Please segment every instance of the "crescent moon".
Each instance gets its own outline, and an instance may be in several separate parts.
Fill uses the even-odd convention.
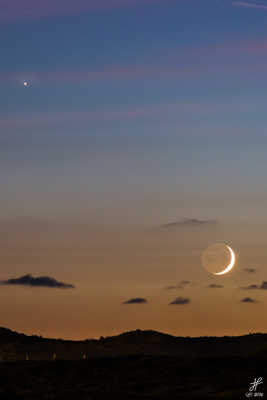
[[[213,274],[215,275],[223,275],[231,271],[234,266],[236,259],[236,257],[234,252],[227,244],[227,247],[230,253],[231,257],[230,263],[229,264],[223,271],[216,273]]]

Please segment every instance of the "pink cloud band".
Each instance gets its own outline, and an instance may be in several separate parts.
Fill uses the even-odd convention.
[[[122,67],[108,68],[96,70],[77,69],[71,70],[63,69],[59,70],[43,71],[7,72],[0,72],[0,84],[11,84],[23,87],[23,82],[28,80],[29,86],[34,85],[32,86],[47,84],[45,85],[84,84],[91,82],[100,82],[116,80],[122,81],[123,80],[146,79],[161,79],[197,78],[226,77],[239,75],[240,77],[249,74],[261,74],[261,72],[266,72],[266,62],[262,62],[258,65],[227,63],[223,64],[217,63],[213,65],[210,63],[203,63],[203,65],[183,67],[161,67],[159,68],[150,66],[130,67]],[[251,53],[266,51],[267,44],[251,44]]]
[[[167,104],[135,108],[106,109],[75,111],[57,112],[37,114],[25,116],[23,115],[15,115],[11,117],[0,117],[0,128],[6,129],[13,128],[44,126],[68,124],[71,122],[81,124],[96,121],[104,122],[107,121],[112,121],[135,120],[160,117],[177,116],[177,113],[202,116],[206,116],[212,114],[218,109],[214,104],[188,103],[178,103],[176,104]]]
[[[10,21],[20,19],[31,19],[53,15],[76,14],[83,12],[97,10],[106,10],[123,7],[148,5],[150,4],[164,2],[164,0],[7,0],[0,0],[0,21]]]

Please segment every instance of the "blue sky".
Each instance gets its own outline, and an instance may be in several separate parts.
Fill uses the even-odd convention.
[[[267,13],[264,2],[201,1],[141,1],[124,3],[116,1],[110,6],[105,2],[79,2],[67,12],[63,3],[58,0],[39,7],[28,1],[24,9],[14,0],[1,18],[1,94],[0,98],[1,156],[2,170],[15,191],[20,181],[19,196],[9,202],[10,214],[17,214],[16,198],[20,203],[31,191],[40,191],[45,179],[51,181],[51,207],[39,202],[38,214],[60,211],[62,199],[59,190],[53,195],[53,181],[65,171],[70,179],[62,179],[62,193],[72,190],[81,196],[89,194],[82,189],[89,185],[93,193],[101,184],[104,191],[113,185],[119,198],[131,181],[136,194],[136,182],[140,181],[140,199],[144,189],[157,191],[157,176],[164,187],[166,202],[180,184],[198,197],[197,182],[220,193],[220,186],[225,193],[225,184],[235,185],[238,181],[244,193],[254,191],[256,184],[261,185],[264,175],[266,136],[265,130],[266,120],[266,22]],[[28,200],[24,213],[29,214],[37,207]],[[191,214],[205,213],[200,204]],[[26,88],[22,85],[25,79],[31,84]],[[233,194],[232,189],[229,193],[229,204]],[[6,212],[3,206],[1,214]]]

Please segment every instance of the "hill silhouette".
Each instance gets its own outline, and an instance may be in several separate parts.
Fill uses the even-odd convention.
[[[138,330],[125,332],[118,335],[97,339],[89,339],[77,341],[59,339],[45,338],[35,335],[31,336],[16,332],[0,326],[0,360],[5,361],[14,361],[25,360],[26,354],[30,360],[50,360],[52,354],[56,353],[57,359],[74,360],[81,359],[81,354],[85,354],[87,358],[110,357],[116,357],[138,355],[165,356],[188,357],[219,357],[250,355],[267,354],[267,334],[259,333],[255,333],[242,336],[206,337],[177,337],[167,334],[151,330]]]

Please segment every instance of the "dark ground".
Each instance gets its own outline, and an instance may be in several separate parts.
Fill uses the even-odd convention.
[[[267,375],[267,357],[199,358],[182,359],[177,357],[129,356],[130,357],[102,358],[82,360],[28,361],[6,362],[0,363],[0,400],[42,400],[46,399],[61,400],[86,400],[111,399],[122,400],[199,399],[245,399],[251,382],[256,378],[263,377],[263,384],[257,387],[257,392],[263,392],[267,397],[267,391],[264,379]]]
[[[250,398],[255,398],[257,393],[263,393],[263,399],[267,394],[267,334],[258,333],[235,337],[177,337],[154,331],[137,330],[110,337],[80,341],[72,341],[44,338],[35,335],[29,336],[0,327],[0,400],[131,400],[214,399],[222,400],[245,399],[252,382],[262,376],[263,381]],[[57,360],[52,360],[55,353]]]

